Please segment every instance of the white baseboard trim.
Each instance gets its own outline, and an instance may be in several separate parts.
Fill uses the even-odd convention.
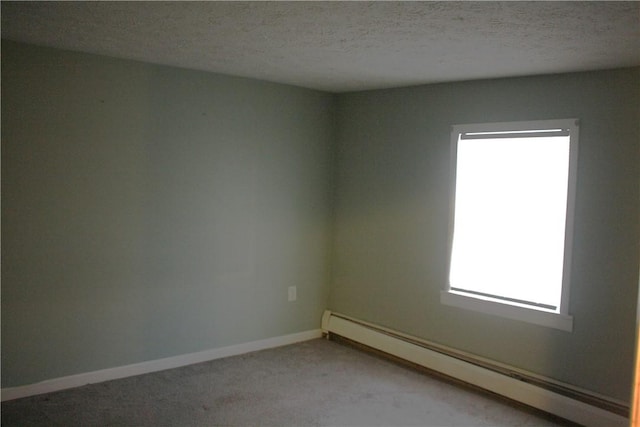
[[[337,313],[326,311],[322,320],[322,328],[325,333],[334,334],[402,359],[441,373],[467,383],[583,425],[597,427],[604,426],[627,427],[629,422],[628,418],[550,390],[501,373],[429,348],[417,338],[410,340],[407,335],[360,321]]]
[[[296,343],[321,337],[323,332],[319,329],[312,330],[224,347],[171,357],[84,373],[47,380],[38,383],[15,387],[1,388],[1,401],[5,401],[77,387],[85,385],[175,368],[222,358]]]

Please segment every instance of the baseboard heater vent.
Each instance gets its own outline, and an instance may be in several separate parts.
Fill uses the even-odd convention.
[[[325,310],[322,320],[323,333],[336,335],[450,377],[577,423],[586,426],[628,426],[629,406],[573,387],[467,354],[344,315]]]

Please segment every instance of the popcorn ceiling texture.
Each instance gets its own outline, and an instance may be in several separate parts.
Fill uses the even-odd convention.
[[[636,2],[2,2],[2,37],[17,41],[285,83],[335,92],[391,87],[436,82],[615,68],[640,64],[640,3]]]

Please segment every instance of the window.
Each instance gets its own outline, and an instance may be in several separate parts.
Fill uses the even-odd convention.
[[[569,280],[571,261],[572,223],[576,176],[578,127],[576,119],[453,126],[452,134],[452,155],[453,185],[450,239],[449,282],[442,294],[442,303],[568,331],[572,331],[572,318],[568,314]]]

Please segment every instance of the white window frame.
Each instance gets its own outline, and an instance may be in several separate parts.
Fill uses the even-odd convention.
[[[451,189],[448,251],[447,280],[445,289],[441,293],[441,303],[446,305],[475,311],[571,332],[573,328],[573,319],[569,312],[570,275],[572,263],[573,221],[575,209],[578,150],[579,120],[575,119],[550,120],[453,125],[451,135]],[[554,310],[458,291],[450,288],[449,278],[453,245],[453,238],[455,211],[456,174],[457,160],[457,147],[460,134],[475,132],[509,132],[545,130],[550,129],[568,129],[570,138],[567,202],[561,299],[558,309]]]

